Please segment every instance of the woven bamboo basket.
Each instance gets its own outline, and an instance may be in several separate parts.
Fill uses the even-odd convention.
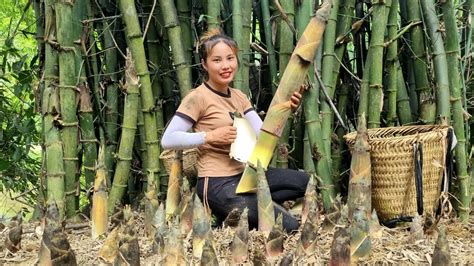
[[[190,178],[194,178],[197,177],[197,166],[196,166],[198,154],[197,155],[197,150],[198,149],[194,148],[192,149],[184,150],[183,153],[183,160],[182,167],[183,173],[186,177]],[[163,161],[165,168],[168,174],[170,174],[171,168],[172,163],[175,155],[175,150],[164,150],[161,154],[159,158]]]
[[[376,210],[380,220],[385,221],[405,217],[413,217],[417,212],[417,205],[415,179],[414,145],[421,145],[423,154],[422,167],[423,213],[434,211],[440,192],[447,147],[446,138],[449,126],[429,125],[426,126],[408,126],[381,128],[368,130],[371,157],[372,177],[372,205]],[[353,132],[343,136],[352,150],[357,132]]]

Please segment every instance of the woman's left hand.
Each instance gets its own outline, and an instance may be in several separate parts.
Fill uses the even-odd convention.
[[[300,104],[301,102],[302,94],[300,92],[296,91],[295,91],[291,97],[290,99],[291,103],[291,108],[292,112],[295,112]]]

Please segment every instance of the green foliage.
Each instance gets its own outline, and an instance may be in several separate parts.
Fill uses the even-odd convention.
[[[35,31],[34,24],[34,15],[31,9],[24,11],[27,1],[3,1],[0,5],[0,192],[11,191],[20,193],[28,191],[37,186],[40,172],[40,135],[37,126],[39,119],[39,114],[35,112],[35,93],[32,93],[32,89],[37,81],[38,66],[35,40],[28,35]],[[25,194],[26,200],[31,202],[37,192],[33,191]]]

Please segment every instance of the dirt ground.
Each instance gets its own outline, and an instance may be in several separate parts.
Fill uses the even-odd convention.
[[[381,263],[387,264],[420,265],[429,265],[437,237],[436,231],[424,236],[421,240],[413,241],[410,237],[410,233],[406,226],[393,229],[383,227],[382,236],[377,239],[373,239],[371,254],[362,264],[371,265]],[[451,254],[452,264],[457,265],[474,265],[474,215],[471,214],[469,223],[461,224],[454,218],[441,220],[440,224],[445,226]],[[29,223],[24,225],[24,230],[20,252],[11,255],[3,246],[5,236],[8,232],[8,228],[1,229],[1,242],[0,265],[32,265],[36,262],[41,240],[34,230],[40,223]],[[86,225],[81,228],[67,229],[68,238],[79,265],[95,265],[102,264],[98,256],[98,252],[105,240],[92,240],[90,236],[90,227]],[[325,232],[320,228],[316,252],[310,256],[293,259],[293,264],[305,264],[322,265],[327,264],[330,254],[330,249],[335,229]],[[152,250],[152,243],[144,234],[142,218],[140,214],[135,222],[140,245],[141,265],[161,265],[162,257],[158,254],[154,254]],[[231,252],[229,248],[235,229],[229,228],[214,229],[213,235],[217,249],[216,251],[220,265],[230,265]],[[256,250],[264,251],[264,236],[259,232],[251,230],[249,242],[249,261],[243,265],[252,265],[252,260]],[[272,261],[266,261],[270,264],[278,265],[279,259],[294,250],[300,236],[300,232],[287,236],[284,244],[285,252],[280,258]],[[199,264],[198,259],[192,259],[192,243],[191,238],[189,234],[184,241],[188,264]]]

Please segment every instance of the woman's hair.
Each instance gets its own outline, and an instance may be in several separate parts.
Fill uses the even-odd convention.
[[[236,56],[237,56],[238,52],[238,46],[237,42],[228,36],[222,33],[220,29],[216,28],[212,29],[211,29],[204,33],[200,39],[199,52],[202,60],[206,61],[207,57],[208,57],[210,52],[215,45],[220,42],[222,42],[228,45],[233,51]]]

